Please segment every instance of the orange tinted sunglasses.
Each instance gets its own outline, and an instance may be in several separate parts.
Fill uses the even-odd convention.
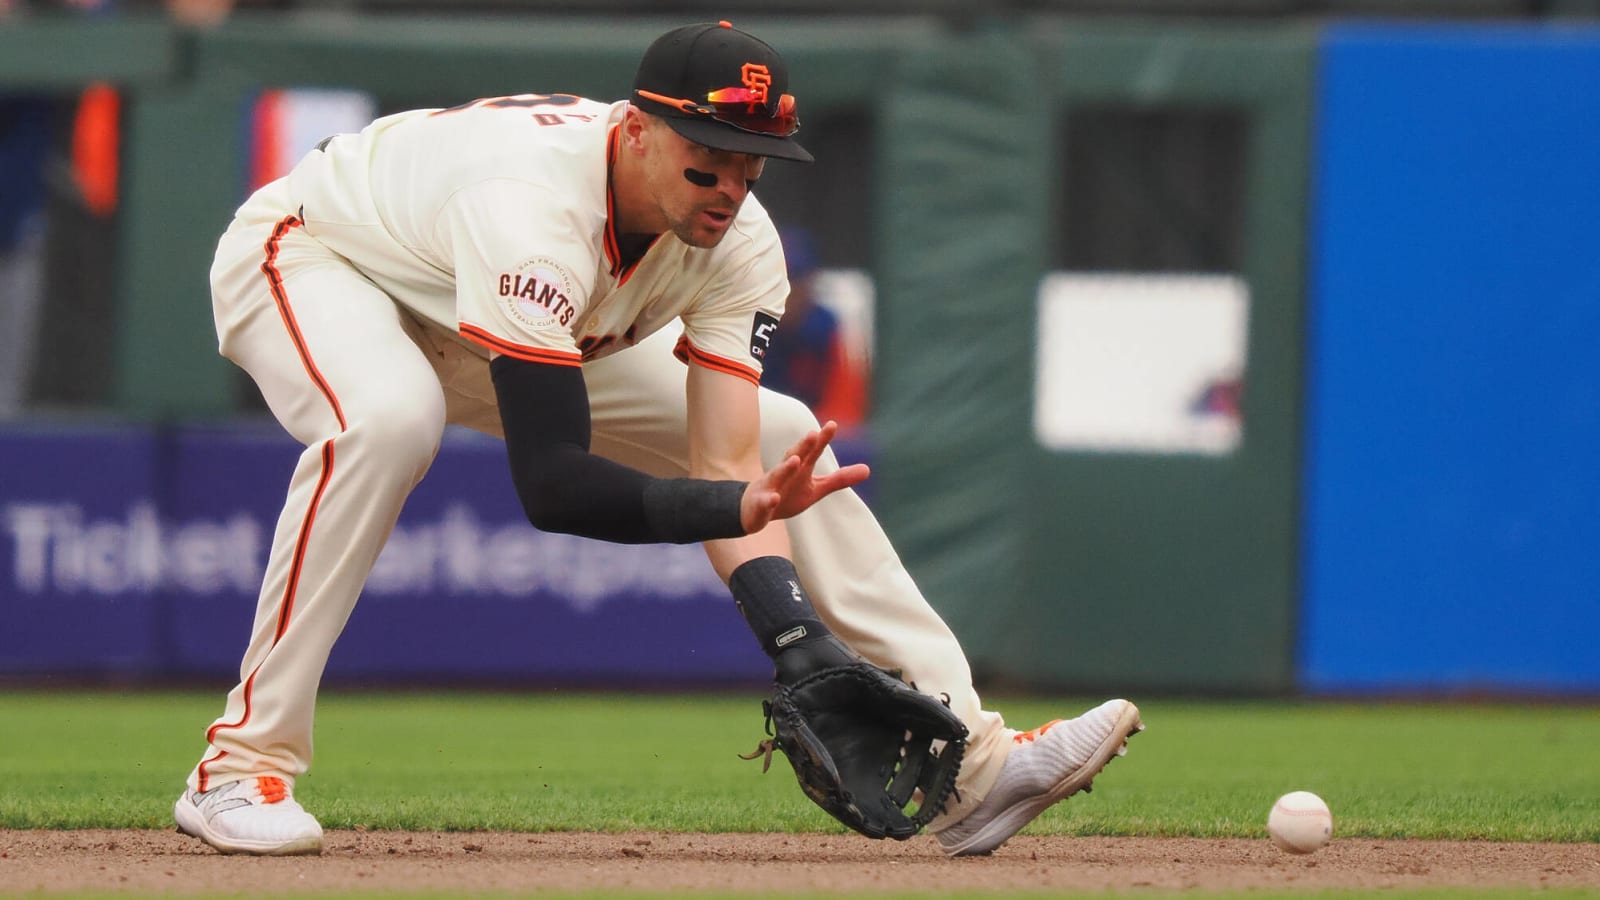
[[[728,87],[709,92],[704,103],[670,97],[645,90],[635,90],[639,96],[693,114],[708,115],[721,122],[751,133],[783,137],[793,135],[799,127],[795,98],[790,94],[780,95],[775,112],[769,112],[764,99],[766,94],[744,87]]]

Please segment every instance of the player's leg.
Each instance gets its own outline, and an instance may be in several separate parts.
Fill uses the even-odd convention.
[[[1007,728],[999,715],[983,708],[958,641],[920,593],[871,512],[853,491],[840,491],[788,522],[796,563],[822,617],[835,633],[875,664],[900,670],[926,692],[950,695],[951,707],[971,729],[970,746],[958,780],[959,797],[929,827],[949,855],[985,853],[1001,844],[1049,806],[1083,788],[1123,746],[1127,735],[1141,727],[1137,708],[1125,701],[1110,701],[1070,721],[1056,721],[1024,734]],[[685,368],[670,354],[676,333],[668,330],[628,350],[584,366],[593,419],[593,450],[657,476],[680,476],[687,470]],[[761,393],[763,461],[770,466],[807,431],[816,427],[816,419],[800,402],[764,389]],[[471,399],[492,396],[485,365],[473,378],[461,378],[451,396],[452,420],[496,435],[500,429],[492,405]],[[830,452],[816,467],[823,473],[838,466]]]
[[[984,709],[973,686],[969,665],[955,637],[921,594],[870,511],[854,492],[841,492],[789,521],[797,566],[809,585],[818,584],[816,607],[830,627],[862,655],[881,666],[899,669],[923,691],[951,696],[951,707],[969,727],[969,747],[957,780],[957,795],[928,827],[949,855],[990,853],[1053,804],[1085,788],[1112,757],[1122,754],[1127,735],[1143,727],[1136,707],[1124,700],[1112,700],[1069,721],[1057,720],[1023,734],[1006,727],[999,714]],[[763,453],[775,457],[817,423],[801,402],[764,390],[762,394]]]
[[[207,731],[208,748],[189,778],[190,791],[179,804],[180,824],[224,850],[257,853],[312,852],[321,844],[287,794],[311,761],[314,702],[327,658],[409,493],[431,463],[443,432],[444,402],[437,376],[405,332],[393,302],[363,277],[329,256],[287,218],[230,231],[220,246],[212,283],[222,352],[251,374],[279,422],[304,445],[273,540],[249,644],[224,712]],[[195,795],[237,794],[260,813],[255,823],[229,828],[227,811],[192,802]]]
[[[951,707],[971,729],[971,743],[957,785],[963,799],[983,797],[998,776],[1012,741],[999,714],[983,708],[961,645],[910,577],[875,517],[854,491],[840,491],[788,522],[797,566],[822,618],[841,639],[876,665],[899,669],[924,692],[949,695]],[[685,367],[670,354],[675,335],[665,331],[632,348],[584,366],[591,399],[594,451],[662,477],[682,475],[687,469]],[[814,416],[798,400],[764,389],[760,392],[763,463],[770,466],[807,431],[818,427]],[[830,449],[816,467],[819,473],[838,468]],[[958,802],[940,819],[955,820],[966,808]]]

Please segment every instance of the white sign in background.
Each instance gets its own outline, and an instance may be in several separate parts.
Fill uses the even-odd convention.
[[[1039,292],[1034,422],[1036,439],[1050,450],[1069,451],[1223,455],[1236,451],[1241,440],[1242,422],[1238,402],[1246,365],[1249,295],[1245,281],[1232,275],[1178,275],[1053,273],[1042,280]]]

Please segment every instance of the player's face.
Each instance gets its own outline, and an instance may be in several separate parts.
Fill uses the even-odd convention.
[[[683,242],[693,247],[708,248],[716,246],[727,232],[754,183],[763,173],[765,158],[748,154],[710,148],[684,139],[663,122],[657,121],[654,125],[651,160],[647,166],[648,180],[652,196],[670,231]]]

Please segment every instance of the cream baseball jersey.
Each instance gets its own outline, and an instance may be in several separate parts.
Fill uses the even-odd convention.
[[[789,291],[777,231],[755,196],[748,196],[724,238],[714,249],[693,248],[664,233],[631,265],[623,258],[614,229],[609,175],[626,102],[605,104],[573,96],[529,94],[481,100],[450,109],[413,110],[378,119],[360,133],[335,136],[302,160],[286,178],[307,233],[341,255],[408,310],[475,343],[483,352],[560,365],[578,365],[638,342],[675,318],[684,321],[679,357],[758,383],[764,354]]]

